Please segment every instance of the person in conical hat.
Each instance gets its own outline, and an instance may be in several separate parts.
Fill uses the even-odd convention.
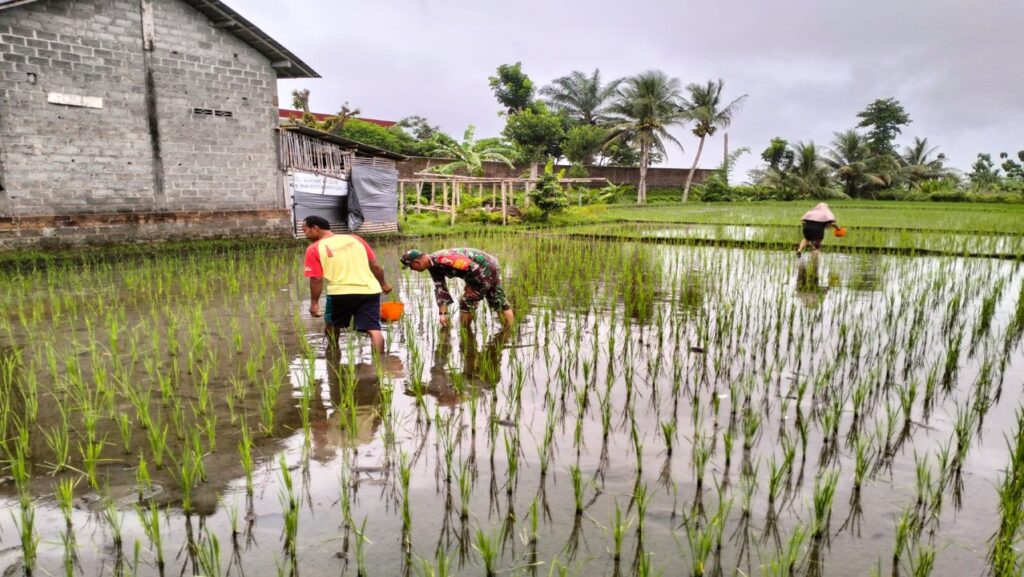
[[[813,246],[815,252],[820,249],[826,229],[837,227],[837,222],[836,218],[826,203],[820,203],[813,208],[805,213],[802,218],[802,225],[803,237],[796,252],[797,257],[799,258],[803,250],[809,245]]]

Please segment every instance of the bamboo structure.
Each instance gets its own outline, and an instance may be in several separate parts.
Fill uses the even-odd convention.
[[[509,209],[515,206],[515,195],[517,187],[521,187],[526,199],[532,187],[541,179],[537,178],[496,178],[447,175],[425,172],[414,173],[414,178],[403,179],[399,180],[399,189],[404,191],[406,186],[413,185],[417,192],[417,203],[412,207],[400,202],[400,218],[405,218],[405,210],[415,210],[417,214],[423,211],[442,213],[449,215],[449,223],[454,225],[459,207],[462,203],[463,192],[476,195],[479,199],[484,199],[486,184],[491,186],[491,208],[498,208],[500,192],[500,208],[502,216],[502,224],[508,224]],[[564,178],[557,181],[563,185],[611,185],[607,179],[599,178]],[[422,191],[428,184],[430,188],[429,206],[422,203]],[[436,197],[438,185],[441,190],[440,200]],[[582,192],[578,197],[578,204],[582,205]]]
[[[282,130],[280,138],[280,166],[331,177],[344,179],[350,174],[354,161],[354,153],[343,149],[332,143],[320,140],[301,134]],[[395,161],[391,161],[393,167]]]

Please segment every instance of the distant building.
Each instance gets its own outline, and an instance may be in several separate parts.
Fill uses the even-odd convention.
[[[284,121],[290,121],[301,120],[303,115],[302,111],[290,109],[282,108],[279,111],[279,117]],[[398,124],[394,121],[382,120],[362,117],[358,116],[353,118],[381,126],[386,128]],[[311,112],[312,116],[318,121],[322,122],[336,115],[330,114]]]
[[[319,77],[315,70],[219,0],[0,0],[0,246],[14,246],[51,238],[62,242],[109,241],[265,233],[288,234],[291,227],[290,201],[279,162],[277,78]]]

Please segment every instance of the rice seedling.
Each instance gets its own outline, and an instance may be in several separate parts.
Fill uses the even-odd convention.
[[[895,542],[892,559],[892,564],[895,573],[903,555],[908,549],[911,534],[913,530],[914,516],[912,511],[909,508],[904,510],[900,516],[895,520]]]
[[[713,440],[708,440],[702,434],[695,433],[693,439],[692,454],[691,452],[693,470],[696,483],[696,492],[698,497],[702,491],[706,469],[712,455],[713,449]]]
[[[123,516],[117,508],[116,504],[113,500],[108,500],[102,512],[104,521],[110,530],[113,542],[113,546],[116,551],[120,552],[123,547],[123,537],[122,532],[123,520]]]
[[[612,540],[613,544],[612,549],[613,559],[616,563],[620,561],[622,556],[622,547],[625,536],[631,522],[625,519],[622,511],[617,501],[615,501],[615,506],[613,515],[611,521],[611,525]]]
[[[35,521],[35,507],[30,503],[23,503],[18,509],[17,516],[12,510],[11,515],[17,529],[22,552],[22,561],[26,575],[31,575],[36,567],[40,537],[36,530]]]
[[[364,518],[357,531],[355,531],[354,554],[356,562],[358,577],[366,577],[365,545],[371,543],[366,536],[365,528],[366,526],[366,518]]]
[[[780,575],[793,575],[797,573],[797,568],[803,555],[803,549],[808,536],[808,531],[803,525],[798,523],[793,529],[787,542],[784,550],[782,550],[780,558],[780,568],[784,571],[777,573]]]
[[[695,577],[703,577],[708,569],[708,560],[721,538],[722,526],[722,521],[716,514],[706,525],[693,520],[685,526],[690,555],[690,576]]]
[[[820,475],[815,482],[813,497],[813,511],[814,515],[811,534],[813,539],[820,540],[827,536],[832,509],[832,504],[839,477],[838,471],[832,470]]]
[[[473,488],[473,477],[468,463],[463,462],[459,471],[457,481],[459,489],[460,503],[460,519],[465,520],[469,518],[471,500]]]
[[[412,524],[411,515],[411,496],[409,491],[411,478],[411,468],[409,456],[404,450],[400,455],[399,466],[399,482],[401,487],[402,497],[402,520],[403,542],[407,550],[411,547],[411,528]]]
[[[1013,263],[970,258],[897,258],[882,254],[823,254],[813,273],[775,252],[674,245],[654,238],[651,225],[607,225],[623,241],[500,234],[468,235],[466,241],[500,256],[507,268],[506,291],[524,322],[496,356],[470,351],[469,337],[437,331],[429,277],[405,274],[395,288],[410,298],[404,321],[387,327],[388,348],[406,361],[406,374],[378,374],[379,390],[369,389],[355,369],[368,352],[358,337],[344,340],[349,353],[329,402],[310,387],[326,362],[317,355],[319,323],[294,314],[306,283],[295,266],[295,247],[259,249],[238,260],[202,254],[127,263],[103,262],[18,275],[0,271],[0,333],[18,352],[0,349],[0,416],[6,472],[27,495],[39,472],[93,471],[92,485],[135,486],[141,504],[171,482],[190,487],[191,511],[200,512],[200,498],[244,476],[249,497],[245,515],[225,504],[192,536],[177,507],[161,513],[164,547],[180,547],[198,562],[213,527],[229,525],[249,537],[265,533],[254,432],[272,437],[260,449],[311,457],[313,472],[344,471],[342,499],[332,504],[310,498],[311,507],[338,507],[347,532],[355,533],[355,572],[397,565],[396,554],[411,568],[411,538],[370,550],[358,510],[374,510],[374,528],[410,534],[413,501],[426,528],[440,525],[430,571],[448,573],[451,546],[470,556],[475,543],[469,525],[479,450],[491,453],[491,509],[504,522],[493,535],[493,572],[541,572],[538,559],[558,554],[550,573],[571,563],[575,548],[555,552],[545,536],[564,526],[545,491],[573,500],[573,517],[612,519],[604,537],[611,557],[620,560],[626,533],[636,531],[635,574],[668,573],[677,552],[667,551],[660,515],[683,511],[688,543],[709,543],[702,570],[711,575],[723,561],[736,559],[743,572],[789,575],[827,567],[841,546],[850,573],[867,574],[878,555],[876,541],[859,537],[886,531],[875,490],[911,513],[897,562],[901,573],[930,572],[929,550],[918,542],[924,527],[938,544],[945,536],[939,522],[946,489],[955,496],[997,488],[1008,528],[938,553],[952,564],[970,566],[977,550],[997,548],[1009,559],[1019,538],[1012,512],[1016,499],[991,444],[1006,427],[999,393],[1019,370],[1020,350],[1012,348],[1019,282]],[[683,499],[669,473],[682,435],[701,502]],[[438,500],[410,481],[423,455],[437,456]],[[835,492],[850,489],[850,531],[828,536]],[[658,491],[646,491],[643,456],[665,451]],[[302,533],[278,541],[331,542],[330,523],[304,523]],[[264,536],[236,566],[240,573],[269,559]],[[769,522],[753,561],[749,541],[751,517],[756,513]],[[489,342],[494,319],[477,315],[473,345]],[[577,544],[592,544],[599,524],[584,522],[572,529]],[[280,572],[308,571],[305,559],[286,550]],[[282,475],[270,472],[260,486],[284,495]],[[718,487],[719,513],[703,511],[708,487]],[[517,521],[513,507],[525,496],[532,502],[527,519]],[[751,228],[756,238],[781,238],[791,230]],[[693,227],[710,243],[734,231]],[[628,510],[601,495],[635,493]],[[35,523],[43,542],[57,542],[57,530]],[[239,447],[236,460],[214,454],[218,444]],[[120,467],[122,450],[138,453],[136,468]],[[952,431],[944,435],[945,419],[929,428],[929,416],[950,415]],[[570,469],[565,483],[547,478],[552,468]],[[398,247],[380,247],[381,263],[391,262]],[[535,451],[522,451],[523,434],[535,436]],[[95,549],[97,537],[79,531],[83,546]],[[95,562],[85,557],[74,571],[93,572]],[[984,466],[971,470],[978,447],[984,447]],[[892,247],[921,240],[893,234]],[[740,510],[733,516],[721,512],[734,497]],[[456,513],[463,522],[457,534],[447,526]],[[815,479],[814,491],[800,487],[806,474]],[[407,449],[404,481],[398,443]],[[527,551],[515,547],[516,522]],[[703,206],[710,213],[743,208]],[[808,307],[812,286],[823,289]],[[535,465],[541,478],[523,477]],[[294,486],[291,499],[306,502]],[[600,437],[600,453],[588,446]]]
[[[70,437],[66,421],[65,423],[50,428],[44,428],[43,433],[45,440],[53,455],[53,462],[51,466],[54,473],[58,473],[63,472],[68,469],[70,462]]]
[[[220,557],[220,546],[217,537],[207,529],[203,533],[198,545],[197,552],[198,565],[204,576],[211,577],[219,577],[222,575]]]
[[[207,443],[207,451],[211,453],[216,452],[216,435],[218,420],[217,414],[213,412],[210,412],[206,414],[204,426],[203,430],[205,434]]]
[[[932,573],[935,567],[935,550],[929,547],[916,547],[913,555],[910,559],[910,574],[914,577],[929,577]]]
[[[915,463],[915,484],[916,500],[915,507],[920,517],[923,518],[928,508],[928,500],[932,493],[932,470],[926,456],[923,458],[915,453],[914,457]]]
[[[69,477],[64,477],[56,482],[55,493],[58,507],[61,512],[68,530],[72,529],[72,515],[74,504],[74,492],[79,480]]]
[[[575,513],[577,516],[582,515],[584,506],[584,491],[582,474],[579,468],[574,465],[570,465],[569,472],[573,491],[575,506]]]
[[[539,503],[539,499],[535,498],[531,503],[529,514],[529,524],[528,544],[535,548],[539,539],[538,530],[540,520]]]
[[[725,475],[727,476],[729,468],[731,464],[731,459],[735,440],[733,427],[728,427],[722,434]]]
[[[63,546],[63,564],[66,577],[71,577],[74,575],[77,558],[77,543],[74,531],[69,524],[61,533],[61,539]]]
[[[1024,408],[1018,408],[1016,430],[1007,440],[1010,453],[1010,462],[1001,482],[997,487],[1000,519],[999,527],[993,538],[989,555],[989,563],[994,575],[1011,574],[1018,572],[1022,559],[1016,547],[1024,524]]]
[[[97,467],[102,459],[103,448],[106,444],[106,437],[94,438],[90,436],[84,442],[79,442],[79,449],[82,459],[85,472],[90,486],[97,491],[101,490]]]
[[[243,419],[241,427],[241,439],[238,445],[241,458],[241,462],[245,477],[247,494],[251,496],[253,492],[253,475],[254,465],[252,453],[252,441],[248,426]]]
[[[636,526],[636,533],[638,542],[642,542],[646,523],[646,512],[653,496],[649,491],[645,484],[639,484],[635,486],[633,498],[633,503],[636,507],[637,513],[635,518]]]
[[[167,444],[167,439],[168,427],[165,423],[161,429],[157,423],[150,421],[146,428],[147,434],[150,444],[151,454],[154,465],[158,469],[162,469],[164,462],[164,454]]]
[[[744,412],[742,419],[743,443],[744,451],[750,451],[758,439],[761,422],[761,416],[749,410]]]
[[[497,574],[497,564],[499,553],[498,547],[499,537],[495,532],[488,533],[481,528],[477,528],[474,535],[473,547],[477,552],[483,565],[486,577],[495,577]]]
[[[294,491],[292,479],[283,454],[279,460],[281,484],[279,499],[284,517],[284,526],[283,530],[285,554],[292,559],[296,557],[298,545],[297,539],[299,516],[299,503]]]
[[[267,437],[273,437],[275,428],[275,415],[278,387],[268,382],[263,384],[260,390],[260,402],[259,406],[260,424],[261,429]]]
[[[428,559],[419,559],[419,565],[416,572],[422,577],[448,577],[451,573],[451,559],[444,551],[439,548],[435,553],[435,558],[432,564]]]

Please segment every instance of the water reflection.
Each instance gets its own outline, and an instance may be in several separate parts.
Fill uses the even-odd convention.
[[[821,284],[820,272],[821,264],[818,255],[814,255],[807,261],[802,260],[797,264],[796,283],[796,296],[806,308],[812,309],[820,306],[829,290],[829,286]]]
[[[400,358],[390,354],[383,358],[380,366],[365,362],[350,364],[341,362],[340,352],[329,347],[326,356],[329,401],[317,408],[320,415],[314,414],[310,426],[312,441],[311,458],[325,463],[335,457],[339,449],[352,448],[373,442],[381,422],[380,407],[381,377],[396,378],[401,377],[404,369]]]
[[[474,328],[471,324],[459,328],[459,351],[462,368],[461,372],[456,368],[452,358],[452,347],[451,329],[446,328],[442,330],[435,349],[426,392],[437,399],[438,403],[443,406],[454,406],[477,394],[479,390],[492,390],[497,384],[501,376],[500,361],[503,348],[512,331],[504,329],[491,336],[482,347],[478,347]],[[406,394],[415,394],[411,390]]]
[[[853,257],[850,258],[850,275],[847,287],[851,290],[865,292],[875,292],[880,291],[883,287],[882,282],[884,270],[880,264],[880,259],[866,256],[857,258]]]

